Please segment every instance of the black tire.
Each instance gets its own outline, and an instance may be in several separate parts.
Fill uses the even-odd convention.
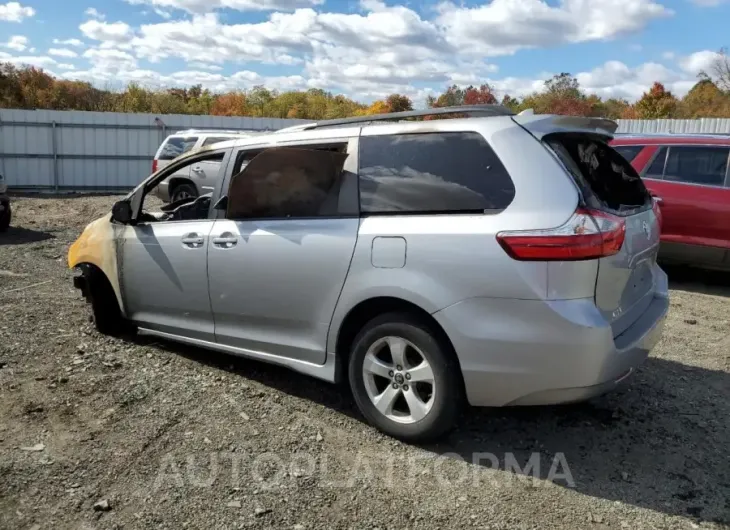
[[[132,332],[132,327],[128,321],[122,316],[114,290],[105,275],[100,271],[96,269],[90,268],[86,272],[89,283],[88,300],[91,305],[94,325],[99,332],[106,335],[117,336]]]
[[[181,183],[176,185],[173,189],[171,194],[170,201],[172,203],[176,202],[185,198],[198,198],[198,192],[196,188],[193,184],[187,183]]]
[[[441,437],[453,428],[462,404],[463,387],[460,370],[449,345],[442,342],[427,323],[407,313],[388,313],[377,317],[366,324],[354,340],[349,359],[348,371],[350,386],[355,400],[360,410],[370,424],[389,435],[407,442],[425,442]],[[366,354],[371,346],[384,337],[398,337],[404,339],[417,348],[431,367],[434,381],[433,402],[429,411],[423,418],[412,423],[401,423],[389,418],[377,409],[368,394],[363,369]]]
[[[4,213],[0,215],[0,232],[7,232],[9,228],[12,216],[9,204],[4,212]]]

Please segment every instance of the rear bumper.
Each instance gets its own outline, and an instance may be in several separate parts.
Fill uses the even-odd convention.
[[[635,371],[642,364],[661,337],[669,305],[666,277],[662,272],[653,300],[643,315],[619,336],[614,338],[609,323],[601,316],[592,299],[555,301],[505,300],[478,298],[466,300],[433,314],[452,340],[461,365],[468,402],[475,406],[542,405],[580,401],[609,391]]]

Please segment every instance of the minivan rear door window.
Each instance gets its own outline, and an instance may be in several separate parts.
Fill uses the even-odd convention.
[[[360,138],[360,163],[359,176],[361,211],[366,214],[492,213],[503,211],[515,197],[515,187],[509,174],[483,136],[475,132],[444,132],[409,134],[366,136]]]
[[[545,137],[545,141],[553,150],[569,172],[581,191],[587,206],[622,215],[626,215],[651,207],[651,197],[638,174],[628,161],[602,139],[586,134],[559,133]]]

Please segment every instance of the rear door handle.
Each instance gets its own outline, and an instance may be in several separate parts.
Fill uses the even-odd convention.
[[[196,233],[190,233],[183,236],[181,240],[184,246],[191,248],[198,248],[203,246],[204,242],[204,238]]]
[[[237,244],[238,238],[233,234],[229,232],[225,232],[219,236],[212,239],[213,245],[219,248],[227,249],[233,247]]]
[[[655,195],[653,196],[652,197],[654,202],[658,204],[662,204],[663,203],[663,199],[662,198]]]

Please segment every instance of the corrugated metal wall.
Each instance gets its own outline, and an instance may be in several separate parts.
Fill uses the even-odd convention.
[[[0,171],[5,177],[9,186],[14,189],[103,190],[126,189],[133,187],[150,174],[152,159],[161,142],[168,134],[181,129],[196,128],[259,131],[275,130],[306,121],[266,118],[140,114],[64,111],[34,111],[0,109]],[[156,124],[155,118],[161,119],[164,126]]]
[[[0,109],[0,171],[5,177],[10,187],[15,189],[62,190],[110,190],[131,188],[149,175],[154,154],[164,138],[173,131],[190,128],[227,129],[258,131],[275,130],[307,121],[266,118],[139,114],[68,111],[36,111]],[[730,119],[708,119],[693,120],[619,120],[619,133],[730,133]],[[164,126],[158,125],[154,118],[160,118]]]
[[[722,118],[703,118],[701,119],[688,120],[674,119],[644,120],[616,120],[619,124],[619,128],[617,132],[622,133],[699,133],[730,134],[730,119]]]

